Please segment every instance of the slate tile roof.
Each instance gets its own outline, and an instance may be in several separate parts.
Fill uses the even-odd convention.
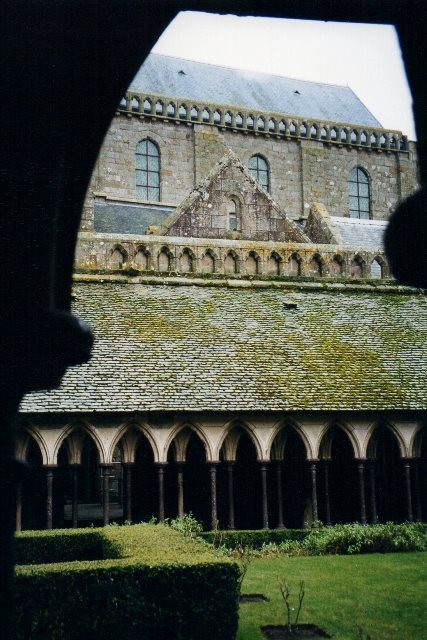
[[[208,410],[216,411],[285,410],[382,410],[426,408],[427,403],[427,297],[416,293],[408,295],[346,291],[344,284],[339,291],[262,289],[230,287],[164,286],[128,283],[76,283],[75,311],[94,328],[96,340],[92,359],[86,365],[68,370],[59,389],[27,395],[22,401],[21,412],[177,411]],[[286,303],[296,304],[297,308],[287,308]]]
[[[94,201],[94,227],[96,232],[105,233],[136,234],[141,235],[145,234],[148,226],[160,226],[173,210],[173,207],[168,207],[152,205],[135,205],[117,202],[100,202]]]
[[[339,217],[330,217],[332,229],[339,231],[340,241],[346,246],[359,246],[365,249],[378,248],[383,248],[383,239],[388,220],[366,220],[353,218]]]
[[[294,79],[258,72],[235,69],[151,53],[147,58],[130,85],[131,90],[159,95],[183,97],[196,101],[239,106],[264,112],[275,112],[318,119],[380,127],[381,125],[349,87]]]

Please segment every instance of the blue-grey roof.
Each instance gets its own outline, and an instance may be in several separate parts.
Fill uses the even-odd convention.
[[[156,54],[150,54],[136,75],[130,86],[134,91],[188,98],[198,102],[207,102],[239,106],[264,112],[274,112],[318,119],[380,127],[381,125],[349,87],[294,79],[263,73],[219,66]]]
[[[94,201],[94,227],[96,232],[105,233],[133,234],[144,235],[149,226],[161,226],[163,222],[173,211],[173,207],[168,207],[153,205],[136,205],[124,203],[100,202]]]
[[[366,220],[353,218],[339,217],[331,217],[332,226],[339,232],[342,242],[346,246],[356,246],[368,249],[383,248],[383,241],[384,233],[388,223],[386,220]]]
[[[94,328],[95,342],[92,359],[85,365],[68,370],[59,389],[26,395],[20,411],[29,412],[177,411],[372,410],[419,409],[427,406],[427,299],[425,295],[346,290],[345,286],[339,291],[242,287],[181,285],[172,286],[108,282],[76,283],[74,311]]]

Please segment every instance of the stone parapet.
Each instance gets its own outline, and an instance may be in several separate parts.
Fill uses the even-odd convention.
[[[138,93],[128,91],[118,106],[118,113],[125,114],[129,117],[135,117],[183,122],[188,125],[201,124],[213,126],[223,130],[228,129],[248,134],[288,139],[308,139],[331,145],[358,147],[379,152],[409,152],[408,138],[399,131],[332,121],[302,118],[296,115],[260,112],[235,106],[204,102],[200,103],[189,99]]]
[[[288,276],[338,278],[389,278],[390,274],[383,248],[372,248],[326,244],[221,239],[121,234],[109,234],[89,232],[80,232],[78,241],[75,266],[77,271],[92,272],[134,272],[192,274],[227,276],[261,276],[265,278]]]

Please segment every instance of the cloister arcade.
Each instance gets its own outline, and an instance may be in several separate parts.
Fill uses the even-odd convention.
[[[16,529],[86,526],[128,521],[136,522],[177,517],[191,511],[203,524],[205,529],[216,528],[242,529],[308,527],[319,520],[326,524],[360,521],[364,523],[423,520],[427,513],[426,491],[421,490],[427,479],[427,429],[421,422],[372,420],[359,421],[272,419],[232,419],[225,422],[217,416],[204,423],[191,420],[154,423],[133,420],[120,425],[105,427],[81,420],[63,427],[42,427],[28,422],[23,428],[18,441],[17,456],[28,463],[29,471],[18,487],[16,509]]]

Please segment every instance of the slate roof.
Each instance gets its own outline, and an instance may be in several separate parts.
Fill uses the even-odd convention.
[[[387,220],[366,220],[353,218],[339,217],[330,217],[332,230],[337,230],[340,238],[340,244],[347,246],[360,246],[367,250],[377,248],[383,248],[383,241],[384,235],[388,222]]]
[[[219,66],[151,53],[147,58],[130,85],[130,90],[168,96],[173,96],[192,99],[198,102],[206,102],[239,106],[264,112],[275,112],[318,119],[380,127],[381,125],[349,87],[294,79],[263,73]]]
[[[94,201],[94,228],[96,232],[105,233],[133,234],[144,235],[149,226],[161,226],[164,221],[173,211],[173,207],[168,207],[152,205],[134,205],[125,203],[101,202]]]
[[[427,296],[414,293],[409,295],[360,292],[318,290],[211,286],[164,286],[130,283],[93,282],[75,284],[75,311],[94,328],[96,339],[92,360],[86,365],[68,370],[59,389],[27,395],[20,406],[23,412],[177,411],[326,410],[384,410],[425,408],[427,404]],[[286,308],[291,301],[298,308]]]

